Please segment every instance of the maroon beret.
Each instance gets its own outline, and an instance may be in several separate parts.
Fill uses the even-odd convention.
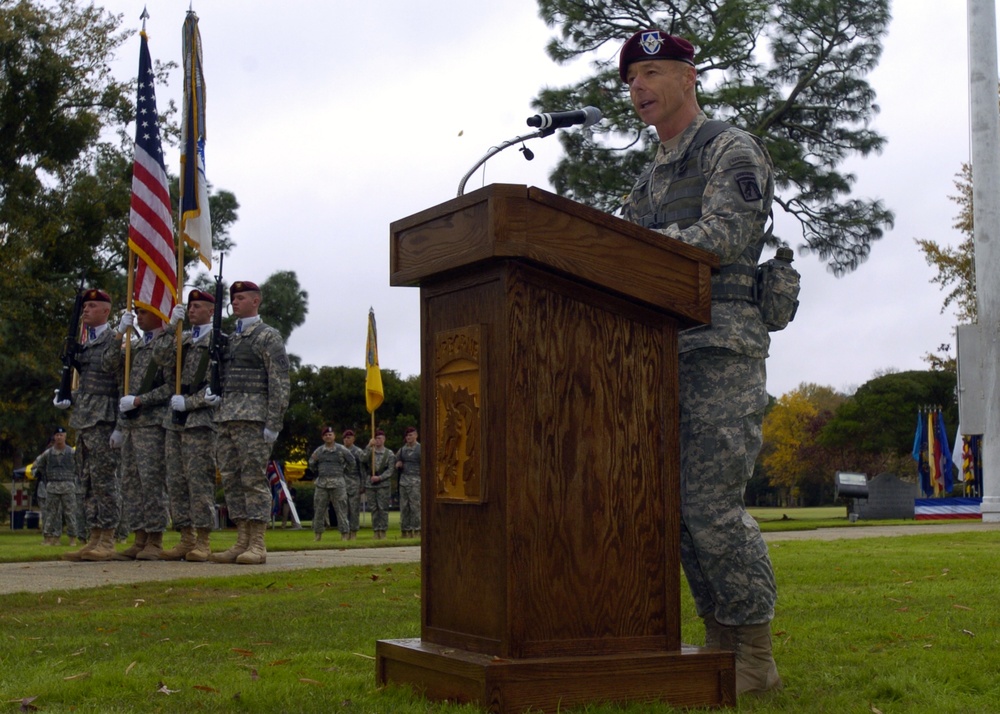
[[[93,288],[84,292],[82,298],[84,302],[102,302],[111,303],[110,295],[106,292],[99,289]]]
[[[623,83],[627,83],[627,68],[632,63],[645,60],[676,60],[694,66],[694,47],[690,42],[680,37],[668,34],[660,30],[652,29],[638,32],[626,41],[620,52],[619,67],[620,77]]]
[[[385,436],[385,432],[381,429],[377,429],[375,432],[375,436]]]
[[[322,435],[326,435],[328,433],[335,433],[333,427],[331,426],[326,426],[322,429],[321,433]]]
[[[417,429],[413,426],[407,426],[404,432],[404,435],[417,432]]]
[[[230,297],[241,292],[260,292],[259,286],[255,283],[248,281],[235,281],[230,287]]]
[[[342,436],[345,438],[350,437],[354,437],[355,433],[350,429],[348,429],[343,432]]]
[[[211,293],[197,289],[192,289],[188,295],[188,303],[195,301],[201,301],[215,303],[215,298]]]

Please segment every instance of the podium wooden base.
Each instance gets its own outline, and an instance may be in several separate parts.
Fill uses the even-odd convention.
[[[432,700],[476,703],[487,711],[499,714],[521,714],[529,709],[533,712],[557,712],[567,707],[597,702],[662,701],[676,707],[732,706],[736,704],[734,658],[731,652],[684,646],[681,651],[574,657],[556,657],[505,659],[442,646],[416,639],[378,641],[376,648],[376,675],[379,686],[389,683],[407,685]]]

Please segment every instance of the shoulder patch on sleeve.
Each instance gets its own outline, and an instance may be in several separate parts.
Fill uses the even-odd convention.
[[[735,174],[734,179],[737,185],[739,191],[745,202],[752,202],[762,200],[762,194],[757,181],[756,175],[752,172],[747,171]]]

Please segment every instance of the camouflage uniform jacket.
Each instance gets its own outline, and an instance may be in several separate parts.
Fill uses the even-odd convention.
[[[356,478],[356,461],[354,456],[348,448],[340,444],[334,443],[333,447],[328,447],[324,444],[316,449],[309,458],[309,467],[317,474],[314,483],[318,487],[331,488],[338,482],[346,483],[349,478]]]
[[[122,422],[127,429],[162,425],[168,410],[169,399],[173,392],[173,375],[164,369],[163,363],[157,360],[157,343],[173,344],[171,336],[162,331],[145,334],[132,342],[128,394],[141,397],[141,406],[126,413]]]
[[[115,424],[119,422],[119,405],[122,377],[122,351],[120,343],[115,337],[115,330],[109,326],[99,335],[83,344],[77,355],[77,363],[80,374],[79,385],[72,395],[72,407],[68,426],[78,430],[89,428],[102,423]]]
[[[363,456],[363,463],[365,466],[365,488],[375,488],[388,487],[391,483],[391,476],[395,467],[395,463],[396,459],[393,451],[387,448],[383,448],[381,452],[370,446],[365,449]],[[382,479],[377,483],[373,484],[371,481],[372,471],[372,454],[373,450],[375,455],[374,460],[374,475]]]
[[[402,461],[403,465],[400,475],[400,483],[417,483],[420,479],[420,470],[421,448],[419,442],[411,446],[404,444],[400,449],[397,456],[397,461]]]
[[[75,493],[78,479],[74,447],[67,446],[60,452],[50,447],[37,457],[33,466],[33,474],[39,483],[46,483],[47,491],[56,494],[62,494]]]
[[[730,126],[706,144],[700,152],[701,170],[705,183],[701,204],[701,216],[686,226],[674,224],[656,228],[659,232],[718,255],[721,267],[738,266],[749,272],[754,269],[763,247],[766,223],[770,212],[774,189],[772,164],[767,152],[756,137]],[[720,347],[754,358],[766,358],[769,345],[769,337],[756,303],[745,300],[720,300],[713,295],[710,325],[691,328],[682,332],[679,338],[679,352],[684,352],[707,347]],[[668,149],[661,143],[653,162],[633,188],[623,208],[623,218],[640,224],[644,214],[668,203],[671,198],[670,189],[675,176],[686,170],[687,150],[707,117],[702,113],[684,130],[676,147]]]
[[[212,325],[195,326],[192,331],[182,331],[182,361],[181,390],[185,397],[186,415],[184,424],[173,423],[172,410],[168,406],[163,424],[168,429],[180,431],[187,428],[206,427],[216,430],[213,419],[215,408],[205,402],[205,393],[209,385],[211,337]],[[155,341],[154,346],[156,360],[162,364],[171,384],[175,384],[176,362],[176,326],[168,325],[164,331],[171,339]],[[196,340],[193,336],[195,331],[199,332]],[[196,379],[201,380],[196,384],[191,383]]]
[[[224,359],[224,393],[214,418],[216,423],[232,421],[254,421],[263,422],[264,427],[274,432],[279,432],[283,425],[284,414],[288,406],[290,393],[289,364],[281,334],[274,328],[259,320],[249,325],[242,333],[234,333],[229,336]],[[234,383],[231,369],[233,356],[242,350],[251,350],[265,385],[261,390],[245,390]]]

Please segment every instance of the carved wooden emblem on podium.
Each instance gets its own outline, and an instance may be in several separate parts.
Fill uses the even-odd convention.
[[[484,432],[481,421],[482,363],[480,358],[482,345],[480,325],[474,325],[435,334],[435,371],[436,441],[438,445],[435,469],[436,497],[439,501],[461,503],[481,503],[485,501],[482,460]]]

